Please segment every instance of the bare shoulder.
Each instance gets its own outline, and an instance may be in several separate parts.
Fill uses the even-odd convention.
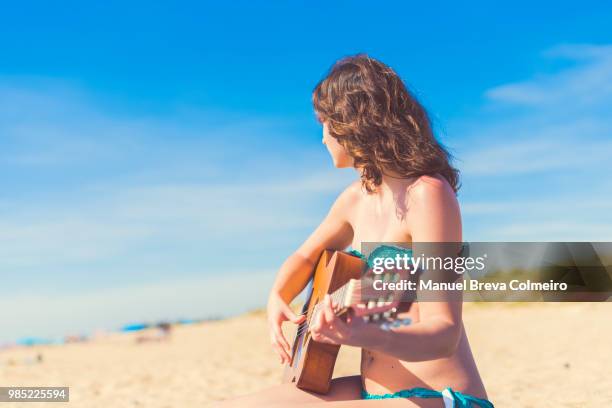
[[[406,226],[414,242],[461,242],[461,216],[458,201],[455,192],[447,181],[441,176],[421,176],[408,188],[407,201],[408,213],[406,219]]]
[[[336,204],[346,210],[347,209],[351,208],[355,205],[361,200],[364,193],[361,186],[361,182],[358,180],[350,184],[341,192],[336,201]]]
[[[329,215],[332,219],[344,222],[352,225],[353,216],[363,195],[361,188],[361,184],[359,181],[355,181],[346,187],[339,195],[330,210]]]
[[[438,175],[433,176],[425,175],[420,177],[409,186],[407,198],[410,208],[418,209],[422,209],[433,206],[446,205],[457,206],[457,201],[456,194],[446,179]]]

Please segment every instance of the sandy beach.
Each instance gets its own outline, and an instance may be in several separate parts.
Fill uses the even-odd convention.
[[[235,318],[176,327],[168,341],[137,344],[135,334],[116,334],[81,343],[58,346],[40,346],[0,351],[0,384],[4,386],[70,386],[71,407],[205,407],[217,400],[259,390],[279,382],[282,369],[269,345],[264,313],[255,312]],[[469,304],[465,306],[464,319],[470,342],[491,399],[497,407],[595,407],[612,406],[612,388],[609,378],[612,373],[612,356],[610,345],[612,334],[612,303],[584,304]],[[359,349],[343,348],[335,372],[335,376],[359,373]],[[28,407],[44,406],[44,403],[30,403]]]

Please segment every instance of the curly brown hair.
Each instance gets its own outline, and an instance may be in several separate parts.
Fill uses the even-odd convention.
[[[312,96],[313,106],[319,121],[328,125],[330,135],[337,139],[353,158],[355,167],[361,169],[362,185],[371,193],[381,184],[383,173],[389,170],[405,178],[439,174],[446,179],[456,193],[459,188],[459,171],[451,165],[451,155],[435,138],[429,118],[424,108],[407,88],[395,71],[381,62],[363,53],[343,58],[335,63],[327,74],[314,88]]]

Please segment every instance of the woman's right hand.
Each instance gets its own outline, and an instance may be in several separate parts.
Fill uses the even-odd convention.
[[[296,324],[302,323],[307,318],[303,315],[297,316],[279,294],[275,293],[272,293],[269,298],[267,308],[267,314],[269,326],[271,343],[274,349],[276,350],[280,357],[280,361],[282,364],[290,362],[290,347],[282,331],[281,326],[284,321],[290,321]]]

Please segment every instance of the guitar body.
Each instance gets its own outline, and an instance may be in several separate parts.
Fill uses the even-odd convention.
[[[292,347],[291,361],[285,369],[284,382],[294,382],[298,388],[322,394],[328,393],[335,363],[340,346],[313,341],[310,336],[310,332],[306,329],[316,305],[323,300],[326,294],[330,294],[348,282],[352,279],[359,279],[364,269],[364,261],[358,257],[349,254],[345,252],[325,250],[322,254],[316,267],[311,287],[311,291],[302,313],[306,313],[307,319],[298,327],[298,331]]]

